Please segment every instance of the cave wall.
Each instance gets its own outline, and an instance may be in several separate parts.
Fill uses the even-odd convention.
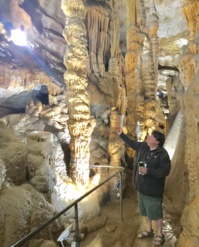
[[[198,104],[198,80],[199,76],[198,69],[198,33],[199,29],[198,22],[198,12],[199,8],[198,1],[189,1],[183,0],[183,13],[190,31],[189,40],[188,45],[182,48],[182,53],[179,59],[179,67],[181,83],[183,84],[185,92],[181,95],[180,107],[181,117],[181,124],[179,140],[180,141],[177,146],[173,161],[173,171],[169,179],[170,183],[167,188],[171,190],[171,181],[179,181],[174,185],[178,188],[173,189],[173,194],[171,191],[166,194],[170,197],[172,204],[182,216],[181,218],[182,230],[178,241],[177,242],[177,246],[183,247],[188,246],[198,246],[198,239],[199,237],[197,231],[194,230],[198,228],[198,159],[198,118],[197,114]]]

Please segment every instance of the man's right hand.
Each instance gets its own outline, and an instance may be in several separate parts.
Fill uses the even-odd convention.
[[[117,133],[119,136],[122,132],[122,128],[121,127],[117,127]]]

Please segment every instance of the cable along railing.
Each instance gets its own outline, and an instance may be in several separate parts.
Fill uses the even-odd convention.
[[[93,188],[74,201],[74,202],[69,205],[64,209],[54,216],[41,225],[36,229],[25,236],[17,242],[10,247],[20,247],[38,233],[66,212],[73,207],[74,207],[75,231],[75,247],[80,247],[80,241],[79,226],[78,207],[78,203],[93,192],[99,188],[110,180],[118,175],[120,176],[119,180],[119,184],[120,196],[119,195],[120,201],[120,218],[123,223],[123,194],[122,177],[124,169],[125,168],[117,166],[101,165],[90,165],[89,167],[90,169],[95,167],[100,168],[107,168],[120,170],[109,177],[98,185]]]

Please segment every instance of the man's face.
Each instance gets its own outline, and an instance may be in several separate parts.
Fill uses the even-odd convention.
[[[148,135],[146,139],[146,143],[147,143],[149,147],[154,147],[158,146],[159,142],[160,141],[157,141],[155,137],[154,138],[153,134],[149,135]]]

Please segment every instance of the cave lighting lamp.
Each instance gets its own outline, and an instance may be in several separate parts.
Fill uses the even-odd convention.
[[[19,29],[13,29],[15,30],[11,30],[11,37],[10,37],[12,42],[16,45],[19,46],[27,46],[27,39],[26,34],[23,30]]]

